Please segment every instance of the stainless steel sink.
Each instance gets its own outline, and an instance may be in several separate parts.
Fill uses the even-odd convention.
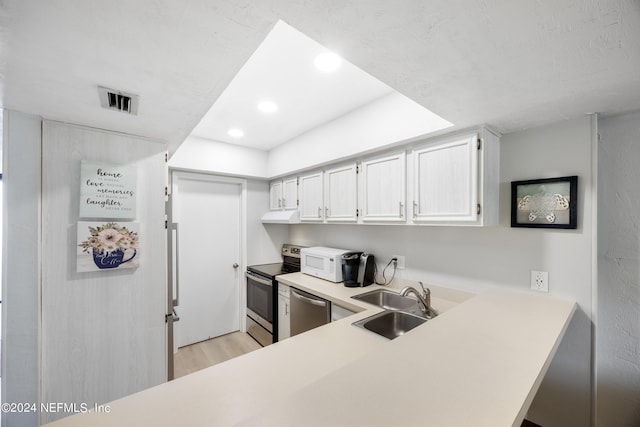
[[[378,289],[369,292],[353,296],[351,298],[375,305],[382,308],[390,310],[400,310],[413,309],[417,305],[417,301],[411,298],[403,296],[397,293],[382,289]]]
[[[390,310],[382,312],[353,323],[353,325],[363,328],[376,333],[389,339],[394,339],[419,326],[427,321],[427,319],[407,312]]]

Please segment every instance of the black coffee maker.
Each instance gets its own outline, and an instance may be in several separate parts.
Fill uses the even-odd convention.
[[[361,252],[349,252],[342,255],[342,261],[341,259],[344,286],[349,287],[363,287],[374,283],[375,271],[374,255]]]

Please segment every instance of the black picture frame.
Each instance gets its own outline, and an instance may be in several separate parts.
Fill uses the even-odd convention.
[[[511,182],[511,227],[577,229],[577,194],[578,176],[567,176],[565,177],[517,181]]]

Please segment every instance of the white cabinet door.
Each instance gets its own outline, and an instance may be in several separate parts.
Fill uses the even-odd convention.
[[[297,177],[282,180],[282,208],[286,210],[292,210],[297,209],[298,205],[298,181]]]
[[[282,181],[275,181],[270,184],[270,210],[278,210],[282,209],[282,205],[283,183]]]
[[[362,161],[360,174],[361,184],[361,194],[360,212],[362,221],[406,221],[405,195],[406,171],[405,153],[403,152],[383,157]]]
[[[319,222],[323,220],[324,207],[323,198],[323,172],[317,172],[312,174],[301,176],[299,179],[299,190],[300,204],[299,202],[300,218],[301,221],[312,221]]]
[[[474,133],[427,144],[413,151],[414,165],[413,218],[414,222],[475,222],[478,216],[478,135]]]
[[[290,298],[289,294],[290,290],[289,286],[278,283],[278,341],[281,341],[290,337]]]
[[[270,209],[273,210],[283,210],[281,209],[290,210],[297,209],[298,205],[298,182],[297,177],[274,181],[270,185]]]
[[[325,171],[325,217],[328,222],[353,222],[357,221],[357,172],[356,163]]]

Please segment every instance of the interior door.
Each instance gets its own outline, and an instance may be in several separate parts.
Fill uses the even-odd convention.
[[[177,255],[177,271],[179,287],[175,290],[180,321],[175,324],[175,339],[178,347],[184,346],[236,331],[240,329],[240,296],[242,271],[239,267],[241,260],[240,244],[241,240],[242,196],[242,187],[241,183],[218,180],[214,177],[202,174],[184,174],[175,172],[173,178],[173,221],[178,224]]]

